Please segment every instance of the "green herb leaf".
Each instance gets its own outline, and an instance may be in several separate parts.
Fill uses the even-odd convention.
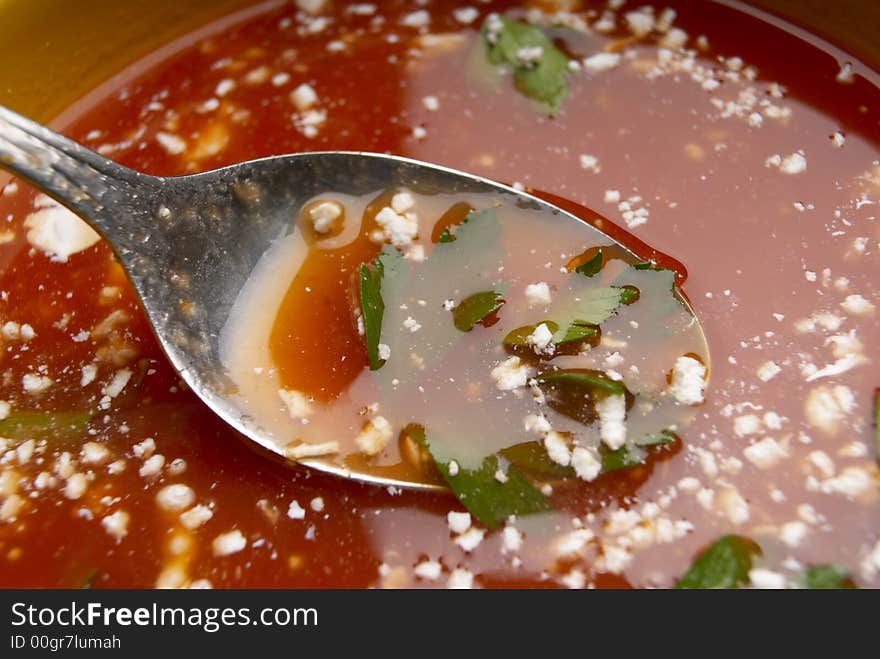
[[[569,60],[537,26],[512,20],[493,14],[483,23],[482,32],[487,48],[488,59],[491,63],[509,65],[512,69],[517,90],[542,104],[551,116],[557,113],[561,104],[568,92]],[[531,51],[539,54],[533,61],[524,56]]]
[[[851,577],[848,569],[839,565],[829,564],[823,564],[810,567],[804,573],[804,577],[805,587],[809,589],[853,589],[857,588]]]
[[[455,241],[455,237],[447,226],[441,233],[438,238],[437,243],[449,243]]]
[[[457,498],[473,516],[479,522],[490,529],[496,528],[511,515],[519,516],[552,510],[549,501],[517,470],[508,466],[505,472],[507,479],[503,483],[496,478],[496,474],[502,465],[498,455],[491,455],[485,458],[478,469],[469,469],[459,466],[455,476],[450,473],[450,461],[439,459],[432,450],[431,443],[427,440],[424,428],[415,424],[410,424],[403,430],[406,434],[428,451],[439,471]]]
[[[625,395],[629,393],[622,383],[612,379],[602,371],[587,369],[561,369],[540,374],[536,377],[537,385],[545,395],[547,404],[559,413],[585,425],[589,425],[597,418],[596,404],[600,398],[611,395]]]
[[[382,323],[385,307],[382,296],[382,284],[386,268],[400,268],[401,257],[395,248],[386,246],[374,262],[372,268],[367,264],[361,264],[359,274],[359,283],[360,301],[367,352],[371,370],[377,370],[384,365],[385,360],[380,358],[378,349],[382,327]]]
[[[638,290],[633,287],[606,286],[587,290],[579,296],[579,300],[568,309],[564,310],[565,319],[559,324],[567,328],[572,324],[589,325],[599,326],[613,316],[621,305],[629,304],[637,299]]]
[[[77,439],[83,435],[91,418],[91,413],[83,411],[67,411],[51,412],[22,410],[11,413],[8,417],[0,422],[0,436],[21,440],[34,439],[44,439],[58,441]]]
[[[98,574],[98,570],[92,570],[87,576],[79,588],[84,589],[92,589],[92,584],[95,578]]]
[[[581,265],[575,268],[575,272],[590,277],[594,276],[600,272],[604,263],[604,258],[602,248],[598,247],[594,255]]]
[[[737,535],[726,535],[715,542],[698,557],[684,576],[677,582],[676,589],[728,589],[737,588],[748,583],[753,556],[762,554],[760,547],[753,540]]]
[[[655,436],[632,444],[627,444],[616,450],[610,450],[603,444],[599,450],[603,473],[629,468],[645,464],[648,456],[651,452],[662,448],[675,442],[675,435],[665,430]]]
[[[491,290],[476,293],[464,299],[452,309],[453,322],[456,328],[463,332],[468,332],[477,324],[481,322],[493,313],[502,307],[505,301],[501,298],[501,294]]]
[[[499,454],[516,466],[534,474],[554,478],[572,478],[576,476],[575,470],[570,467],[565,467],[551,460],[544,445],[538,441],[529,441],[516,444],[501,450]]]

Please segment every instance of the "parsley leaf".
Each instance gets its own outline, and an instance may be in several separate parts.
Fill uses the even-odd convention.
[[[591,277],[600,272],[604,264],[604,258],[602,248],[596,248],[595,254],[582,264],[575,268],[575,272],[586,276]]]
[[[611,450],[603,444],[599,450],[603,473],[639,466],[645,463],[649,454],[654,451],[675,442],[675,437],[669,431],[665,430],[656,436],[648,439],[631,444],[627,444],[616,450]]]
[[[518,91],[543,105],[551,117],[556,114],[568,92],[569,60],[538,27],[527,23],[510,20],[493,13],[484,21],[482,33],[487,49],[488,60],[493,64],[510,66],[513,72],[515,85]]]
[[[853,589],[857,588],[850,575],[849,570],[844,567],[833,564],[823,564],[807,568],[804,572],[804,579],[805,587],[809,589]]]
[[[463,332],[469,332],[476,324],[480,323],[503,306],[505,302],[501,297],[500,293],[490,290],[476,293],[464,299],[452,309],[453,322],[456,328]]]
[[[403,432],[428,451],[439,471],[457,498],[474,517],[478,521],[489,529],[496,528],[511,515],[525,515],[552,510],[549,501],[516,469],[502,463],[497,454],[485,457],[479,467],[472,470],[459,465],[454,475],[450,470],[450,460],[444,460],[435,453],[423,427],[416,424],[410,424]],[[500,468],[507,478],[502,482],[496,476]]]
[[[384,365],[385,359],[380,358],[378,349],[382,327],[382,323],[385,307],[382,295],[382,284],[386,269],[395,270],[401,267],[402,259],[395,248],[386,246],[374,262],[372,268],[367,264],[361,264],[359,272],[359,283],[360,301],[367,352],[371,370],[377,370]]]
[[[762,554],[760,547],[751,539],[737,535],[725,535],[700,554],[683,577],[676,584],[677,589],[728,589],[737,588],[748,583],[753,556]]]

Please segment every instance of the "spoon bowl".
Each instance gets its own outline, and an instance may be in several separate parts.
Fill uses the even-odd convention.
[[[562,222],[577,222],[585,232],[593,232],[596,244],[612,241],[633,253],[612,236],[542,199],[478,176],[398,156],[361,152],[314,152],[268,157],[189,176],[157,177],[129,169],[7,109],[0,106],[0,165],[37,187],[82,217],[109,242],[131,281],[164,352],[187,385],[221,418],[260,447],[283,458],[283,450],[262,426],[234,401],[235,387],[221,359],[220,335],[238,296],[262,256],[273,243],[296,229],[296,219],[306,201],[328,190],[357,197],[389,188],[407,188],[420,193],[491,193],[525,208],[550,211]],[[297,461],[307,467],[359,481],[413,489],[446,489],[435,483],[396,479],[348,468],[327,457]]]

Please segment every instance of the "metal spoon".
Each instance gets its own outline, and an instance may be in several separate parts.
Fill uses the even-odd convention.
[[[106,239],[125,268],[163,350],[184,381],[219,416],[254,443],[282,457],[284,451],[232,399],[233,386],[220,359],[219,334],[242,287],[271,243],[291,230],[304,201],[327,191],[358,196],[399,186],[426,192],[492,193],[526,207],[547,210],[594,233],[595,245],[615,239],[572,215],[536,197],[477,176],[397,156],[356,152],[313,152],[264,158],[194,175],[174,177],[151,176],[120,165],[0,105],[0,165],[47,193],[84,219]],[[359,481],[419,489],[444,489],[436,484],[396,480],[346,468],[329,459],[317,458],[299,462],[312,468]]]

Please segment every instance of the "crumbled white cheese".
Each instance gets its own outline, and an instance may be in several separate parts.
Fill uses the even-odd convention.
[[[782,369],[774,361],[765,361],[758,369],[757,374],[760,380],[764,382],[768,382],[781,372]]]
[[[316,232],[323,234],[328,233],[333,229],[336,222],[343,212],[341,205],[337,202],[333,201],[321,201],[309,209],[309,217]]]
[[[314,106],[318,102],[318,97],[313,87],[306,83],[302,83],[293,90],[290,94],[291,101],[300,112],[305,112]]]
[[[392,439],[393,433],[391,425],[384,416],[375,416],[364,425],[361,431],[355,439],[355,444],[361,452],[369,456],[374,456],[383,451]]]
[[[219,535],[213,540],[212,545],[213,554],[216,556],[227,556],[238,552],[244,549],[247,545],[247,541],[243,534],[237,528],[235,530]]]
[[[414,208],[415,204],[415,199],[411,193],[407,191],[402,191],[393,195],[390,206],[397,213],[402,214]]]
[[[86,491],[88,484],[88,479],[85,474],[77,472],[72,474],[67,480],[65,488],[65,496],[69,499],[79,499]]]
[[[388,360],[391,355],[391,350],[389,345],[382,343],[377,344],[377,356],[382,360]]]
[[[729,487],[721,490],[716,498],[716,502],[720,510],[728,519],[732,523],[736,525],[744,524],[748,520],[750,515],[749,506],[745,499],[742,497],[736,488]]]
[[[471,526],[472,522],[470,513],[451,511],[447,515],[447,519],[448,525],[451,531],[459,535],[465,533]]]
[[[523,542],[523,534],[515,527],[507,524],[502,531],[502,553],[516,553],[521,549]]]
[[[847,296],[845,300],[841,303],[841,307],[850,314],[857,315],[868,315],[874,312],[875,308],[875,305],[859,294],[852,294]]]
[[[171,155],[180,155],[187,149],[187,142],[179,136],[168,132],[158,132],[156,135],[156,140],[165,151]]]
[[[442,566],[439,562],[431,560],[421,562],[414,567],[413,572],[416,577],[426,580],[433,581],[439,578],[442,572]]]
[[[437,111],[440,106],[439,101],[436,96],[427,96],[422,99],[423,105],[428,111]]]
[[[297,520],[301,520],[305,518],[305,509],[299,504],[297,500],[292,500],[288,508],[287,515],[290,519]]]
[[[310,502],[310,506],[313,511],[318,512],[323,512],[325,505],[324,501],[322,497],[314,497]]]
[[[313,444],[309,443],[302,443],[285,447],[284,451],[285,457],[294,461],[314,457],[318,457],[338,453],[339,451],[339,442],[334,440],[326,442]]]
[[[780,163],[779,168],[782,173],[793,175],[804,172],[807,168],[807,162],[805,157],[802,153],[798,152],[785,157]]]
[[[190,507],[195,502],[195,493],[189,486],[182,484],[173,484],[162,488],[156,495],[157,502],[162,509],[168,511],[182,511]]]
[[[495,382],[498,389],[502,391],[510,391],[518,388],[523,387],[527,384],[531,371],[529,367],[521,362],[520,358],[516,356],[512,356],[494,368],[491,372],[491,377]]]
[[[417,10],[404,15],[400,20],[400,24],[408,27],[419,28],[427,27],[430,22],[430,13],[425,10]]]
[[[472,527],[454,539],[455,544],[462,548],[467,553],[472,551],[483,541],[485,534],[485,530],[474,527]]]
[[[474,575],[468,570],[464,568],[456,568],[451,573],[446,586],[450,589],[470,589],[473,587]]]
[[[845,418],[855,408],[855,398],[850,388],[844,385],[831,386],[817,386],[808,393],[805,402],[805,411],[808,423],[813,427],[833,436],[838,433]]]
[[[150,479],[159,475],[165,463],[165,457],[160,454],[155,454],[148,458],[139,469],[139,476]]]
[[[130,516],[126,511],[118,510],[102,518],[101,523],[107,533],[119,543],[128,534],[128,527],[130,520]]]
[[[551,430],[552,428],[549,422],[543,414],[529,414],[524,417],[524,429],[529,432],[535,432],[539,434],[545,434]]]
[[[796,520],[784,524],[780,527],[779,537],[783,543],[792,548],[799,547],[809,531],[809,527],[802,521]]]
[[[30,394],[39,394],[47,390],[54,382],[52,378],[34,373],[24,374],[22,378],[22,386],[24,391]]]
[[[599,400],[595,407],[599,417],[601,439],[605,445],[612,450],[618,450],[626,442],[626,427],[625,423],[626,413],[626,398],[622,395],[610,395]]]
[[[761,440],[745,448],[743,452],[744,456],[753,464],[761,469],[770,469],[786,458],[788,454],[784,447],[771,437],[766,437]]]
[[[597,457],[592,450],[578,446],[573,449],[571,456],[571,465],[574,469],[577,476],[582,479],[589,482],[595,479],[601,472],[602,467],[601,462]]]
[[[638,37],[644,36],[650,33],[655,27],[655,20],[652,12],[644,8],[639,10],[626,13],[624,17],[627,24],[631,32]]]
[[[600,52],[584,59],[582,62],[583,67],[590,73],[597,73],[606,71],[614,68],[618,66],[621,59],[621,55],[617,53]]]
[[[207,506],[199,504],[189,510],[184,512],[180,516],[180,520],[184,527],[188,529],[193,530],[203,525],[213,517],[213,511]]]
[[[544,438],[544,445],[550,459],[557,464],[564,466],[569,466],[572,456],[568,444],[566,436],[554,431],[550,431]]]
[[[279,389],[278,392],[280,398],[287,408],[289,414],[292,419],[297,420],[303,419],[309,416],[312,411],[309,398],[304,394],[296,390],[286,389]]]
[[[704,395],[705,381],[707,369],[700,361],[688,356],[682,356],[677,359],[673,368],[672,381],[670,392],[678,402],[688,405],[698,404],[704,402]]]
[[[532,305],[549,305],[552,299],[549,286],[545,281],[526,285],[525,291],[525,295],[529,304]]]
[[[545,323],[540,323],[530,335],[526,337],[526,343],[533,347],[535,353],[539,355],[544,354],[551,354],[555,351],[552,342],[553,334]]]
[[[590,170],[595,173],[599,173],[601,170],[599,165],[599,161],[597,157],[589,154],[581,154],[579,157],[579,162],[582,169]]]
[[[749,577],[752,587],[760,589],[783,589],[786,585],[786,580],[784,575],[764,568],[752,568],[749,572]]]
[[[410,213],[400,214],[390,207],[383,207],[376,216],[376,222],[381,227],[386,238],[394,245],[399,247],[410,244],[418,235],[418,225],[417,218]]]
[[[93,464],[98,465],[103,463],[109,458],[110,452],[105,445],[97,442],[86,442],[83,446],[81,450],[82,461],[87,464]]]
[[[94,364],[88,364],[90,365],[83,366],[81,370],[81,375],[80,384],[83,388],[94,381],[97,375],[97,366]]]
[[[467,25],[473,23],[479,16],[479,12],[476,8],[470,7],[461,7],[453,10],[453,17],[459,23]]]

